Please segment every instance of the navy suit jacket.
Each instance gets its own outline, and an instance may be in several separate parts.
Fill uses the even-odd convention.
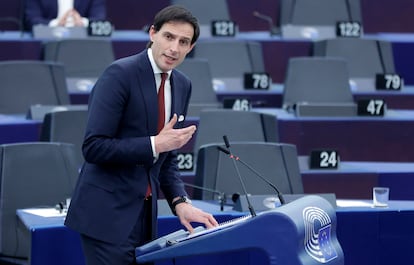
[[[33,25],[40,24],[47,25],[53,19],[57,17],[58,8],[57,4],[57,0],[25,0],[25,26],[27,30],[31,30]],[[106,0],[74,0],[74,9],[76,9],[82,17],[86,17],[90,20],[106,20]]]
[[[75,230],[88,236],[101,240],[114,243],[124,242],[136,223],[142,221],[139,216],[143,208],[145,195],[149,178],[151,182],[153,195],[153,236],[156,236],[156,199],[160,187],[169,203],[176,196],[186,195],[185,189],[178,170],[176,159],[176,151],[161,153],[156,163],[154,160],[149,135],[157,135],[157,121],[158,117],[156,85],[153,71],[146,50],[138,54],[118,60],[109,66],[99,79],[91,93],[89,105],[89,114],[83,146],[83,151],[85,162],[81,170],[66,219],[65,224]],[[185,117],[187,110],[191,92],[191,85],[190,80],[177,70],[173,70],[170,78],[172,97],[172,112]],[[177,123],[176,127],[182,127],[184,122]]]

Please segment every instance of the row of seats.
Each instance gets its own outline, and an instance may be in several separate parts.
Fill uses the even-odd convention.
[[[46,61],[60,62],[64,65],[66,76],[70,78],[72,77],[81,78],[79,77],[87,78],[91,77],[95,78],[99,76],[109,64],[115,60],[115,56],[113,50],[111,41],[107,39],[69,39],[61,41],[48,41],[44,43],[43,56],[43,60]]]
[[[109,40],[97,39],[81,39],[77,40],[71,39],[72,40],[54,41],[49,41],[44,44],[44,56],[43,61],[4,61],[0,62],[0,76],[2,88],[0,92],[0,113],[7,114],[25,114],[33,105],[62,105],[68,107],[70,104],[70,85],[80,79],[91,78],[95,81],[108,65],[115,60],[111,42]]]
[[[159,9],[171,3],[182,3],[191,9],[200,17],[200,21],[206,23],[210,23],[211,18],[222,19],[230,18],[238,24],[242,31],[246,31],[269,30],[272,23],[278,28],[289,23],[295,24],[302,23],[313,25],[317,23],[331,25],[341,19],[346,20],[360,21],[368,26],[369,33],[376,32],[411,32],[413,28],[409,25],[412,20],[409,13],[404,10],[411,7],[405,0],[396,0],[392,1],[388,0],[367,1],[355,0],[316,0],[312,1],[304,0],[259,0],[252,2],[247,1],[241,2],[238,0],[219,0],[209,1],[197,0],[193,1],[189,0],[162,0],[155,3],[146,5],[146,9],[141,8],[139,3],[135,5],[128,1],[117,0],[115,4],[113,0],[107,0],[109,9],[108,12],[108,18],[120,29],[135,29],[142,26],[146,23],[151,23],[152,19],[151,15]],[[124,13],[123,8],[118,7],[126,7],[136,13],[138,21],[124,20]],[[264,19],[259,19],[253,15],[254,11],[259,11],[268,17]],[[394,23],[397,21],[404,21],[407,23]],[[385,14],[379,18],[374,15]],[[383,13],[378,11],[384,9]],[[212,10],[207,13],[206,10]]]
[[[280,1],[273,3],[279,7],[278,21],[277,25],[273,22],[272,17],[261,14],[256,11],[251,12],[256,16],[271,23],[270,30],[272,35],[280,35],[284,38],[295,38],[318,39],[332,38],[336,36],[336,24],[339,22],[356,22],[363,25],[360,0],[315,0],[311,1],[303,0],[278,0]],[[213,20],[232,20],[229,8],[228,2],[221,0],[206,1],[200,0],[193,1],[189,0],[171,0],[171,3],[181,5],[187,8],[198,18],[201,25],[201,32],[203,36],[203,26],[210,32],[210,26]],[[204,12],[214,7],[215,12]]]
[[[69,104],[68,97],[63,90],[77,90],[71,86],[66,88],[62,78],[71,79],[78,79],[91,78],[95,80],[106,67],[114,60],[114,56],[111,43],[107,40],[87,39],[50,41],[44,45],[44,61],[55,62],[53,66],[45,67],[41,71],[46,73],[53,69],[54,78],[48,81],[49,85],[45,83],[34,83],[42,81],[42,74],[38,73],[34,76],[26,75],[25,79],[17,78],[16,73],[21,75],[27,71],[23,68],[23,64],[12,66],[12,62],[2,62],[2,80],[8,80],[9,87],[15,81],[20,88],[27,88],[22,94],[30,95],[28,98],[36,98],[32,101],[26,101],[19,104],[8,100],[1,105],[0,113],[8,113],[25,112],[31,104]],[[243,73],[265,72],[263,60],[264,55],[260,44],[255,42],[234,40],[211,40],[198,43],[191,58],[187,59],[178,69],[187,74],[193,81],[195,87],[192,100],[196,109],[202,103],[213,106],[218,104],[214,91],[221,90],[238,90],[243,89]],[[372,83],[377,73],[394,73],[395,71],[391,44],[389,42],[366,39],[340,38],[315,42],[313,46],[313,57],[341,57],[346,60],[349,78],[353,89],[373,89]],[[37,93],[38,98],[47,93],[38,90],[49,87],[54,82],[57,88],[57,100],[40,100],[30,94]],[[9,99],[14,98],[7,91],[16,91],[14,87],[2,89],[2,99]],[[285,82],[292,76],[301,77],[288,70]],[[63,69],[56,64],[63,63]],[[288,84],[285,89],[291,89]],[[32,87],[39,87],[34,91]],[[361,52],[365,56],[360,56]],[[371,84],[367,80],[371,80]]]
[[[0,93],[1,97],[0,112],[6,114],[25,113],[29,107],[36,104],[49,105],[69,105],[69,91],[79,92],[86,88],[73,88],[70,81],[91,78],[96,81],[100,74],[114,59],[111,43],[107,40],[87,39],[72,40],[48,41],[44,46],[44,62],[22,62],[4,61],[0,63],[0,74],[5,83]],[[291,58],[285,80],[284,105],[289,106],[298,102],[315,100],[315,91],[309,88],[324,88],[328,89],[322,94],[328,96],[335,86],[346,86],[349,91],[349,82],[352,89],[361,90],[373,89],[373,81],[377,73],[394,73],[395,71],[391,44],[387,42],[368,39],[343,38],[315,42],[313,46],[313,57]],[[186,59],[178,68],[190,77],[194,84],[194,88],[190,109],[190,116],[198,116],[198,111],[204,107],[221,107],[214,91],[221,90],[243,90],[243,73],[264,72],[263,53],[259,43],[247,41],[225,40],[212,40],[198,43],[191,58]],[[313,67],[311,61],[327,64],[340,60],[332,57],[339,57],[345,60],[343,67],[336,68],[327,66],[325,71],[320,67]],[[350,92],[345,92],[347,96],[341,99],[327,97],[325,101],[339,102],[346,101],[351,97]],[[303,70],[297,67],[298,62],[309,61]],[[306,68],[318,71],[318,75],[310,75]],[[338,69],[333,76],[332,69]],[[347,82],[338,82],[346,78]],[[24,74],[25,78],[18,78]],[[361,51],[365,56],[360,56]],[[337,79],[341,74],[342,79]],[[322,98],[317,99],[323,102]]]

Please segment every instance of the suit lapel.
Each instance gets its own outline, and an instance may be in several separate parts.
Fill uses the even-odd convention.
[[[147,55],[146,50],[139,54],[138,80],[140,81],[139,88],[141,90],[144,100],[145,107],[147,112],[148,120],[148,124],[149,132],[155,135],[157,131],[158,109],[158,104],[156,88],[155,80],[153,71],[149,60]]]
[[[171,74],[170,82],[171,86],[171,118],[174,113],[175,113],[178,115],[180,115],[179,111],[177,107],[179,103],[178,101],[179,97],[178,95],[179,91],[178,87],[179,87],[176,81],[175,75],[175,71],[173,70]]]

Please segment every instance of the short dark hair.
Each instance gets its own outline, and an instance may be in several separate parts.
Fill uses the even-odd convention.
[[[177,5],[171,5],[161,10],[155,15],[153,24],[155,31],[159,31],[164,24],[172,21],[185,22],[191,24],[194,30],[194,34],[190,44],[194,44],[197,40],[200,34],[200,30],[197,18],[192,15],[192,13],[185,8],[181,6]],[[151,41],[148,45],[149,48],[151,46],[152,42]]]

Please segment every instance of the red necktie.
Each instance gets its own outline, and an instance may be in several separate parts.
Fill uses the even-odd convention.
[[[158,125],[157,130],[158,134],[161,131],[165,124],[165,105],[164,90],[165,82],[169,74],[165,73],[161,73],[161,83],[158,92]],[[152,193],[150,182],[149,184],[146,193],[145,198],[151,197]]]
[[[165,102],[164,95],[165,95],[164,91],[164,87],[166,79],[167,79],[168,75],[167,73],[161,73],[161,83],[158,92],[158,128],[157,132],[160,132],[163,128],[165,124]]]

